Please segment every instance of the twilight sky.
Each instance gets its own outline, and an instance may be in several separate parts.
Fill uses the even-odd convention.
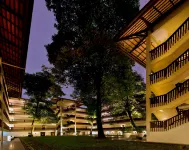
[[[56,33],[56,29],[54,28],[54,24],[55,20],[53,14],[53,13],[48,11],[45,4],[45,0],[34,0],[34,4],[32,20],[31,28],[30,33],[30,37],[28,50],[27,63],[26,68],[26,72],[31,73],[38,72],[36,71],[41,71],[41,67],[43,64],[47,66],[49,65],[47,57],[47,53],[45,47],[43,46],[51,42],[51,38],[54,33]],[[142,67],[138,65],[137,65],[133,68],[136,70],[145,78],[145,69]],[[64,93],[66,93],[65,99],[66,98],[70,98],[70,94],[72,93],[72,88],[70,87],[63,89]],[[141,5],[141,9],[149,0],[140,0]]]

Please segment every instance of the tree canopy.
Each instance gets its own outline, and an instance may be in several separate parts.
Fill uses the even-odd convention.
[[[140,74],[139,74],[136,72],[132,72],[132,73],[129,77],[127,73],[125,74],[124,72],[120,71],[120,73],[119,78],[117,78],[112,82],[115,83],[110,85],[113,86],[114,86],[111,90],[108,95],[109,102],[109,106],[110,114],[113,116],[126,116],[129,118],[133,128],[136,130],[138,129],[134,121],[134,118],[145,118],[145,89],[146,89],[144,81]]]
[[[80,48],[80,46],[85,45],[85,35],[91,35],[95,32],[101,33],[105,33],[113,39],[113,38],[124,26],[130,22],[133,17],[139,10],[139,0],[80,0],[46,0],[46,5],[49,10],[53,11],[56,21],[54,25],[58,32],[54,35],[52,37],[53,42],[47,45],[46,46],[50,63],[55,63],[57,57],[60,51],[64,47],[69,48],[69,50],[74,50]]]
[[[46,0],[47,8],[55,13],[56,21],[55,26],[58,31],[52,38],[52,43],[46,45],[46,50],[47,48],[49,62],[53,64],[54,66],[52,70],[58,80],[64,84],[66,83],[73,85],[74,89],[83,101],[88,101],[95,100],[96,117],[98,133],[98,138],[103,138],[104,134],[102,126],[101,115],[101,110],[103,105],[106,100],[106,84],[111,76],[116,77],[121,68],[127,72],[131,72],[132,68],[133,62],[120,52],[119,49],[113,39],[115,35],[124,25],[130,21],[132,17],[139,9],[139,0],[68,0]]]
[[[32,116],[33,119],[32,124],[33,128],[31,131],[31,135],[34,128],[34,122],[36,121],[42,123],[55,122],[56,120],[56,116],[51,108],[52,105],[51,100],[52,98],[57,97],[64,95],[64,94],[61,89],[61,88],[55,81],[55,79],[51,73],[46,70],[44,70],[41,72],[34,73],[32,74],[26,73],[25,75],[23,87],[26,91],[26,93],[29,97],[30,98],[26,101],[26,105],[24,108],[28,114]]]

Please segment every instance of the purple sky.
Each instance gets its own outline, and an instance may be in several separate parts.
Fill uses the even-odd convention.
[[[29,44],[27,61],[26,70],[26,72],[33,73],[39,71],[41,71],[41,67],[43,64],[47,66],[49,65],[47,57],[47,53],[45,47],[43,46],[51,42],[51,38],[54,33],[56,33],[56,29],[54,28],[54,24],[55,20],[53,14],[53,13],[48,11],[45,5],[45,0],[35,0],[34,4],[32,20],[30,35],[30,39]],[[141,73],[144,78],[145,78],[145,69],[142,67],[138,65],[136,65],[134,69]],[[68,88],[64,88],[63,90],[66,94],[65,98],[70,98],[70,94],[72,93],[72,88],[70,87]],[[140,0],[141,4],[141,8],[149,1],[147,0]]]

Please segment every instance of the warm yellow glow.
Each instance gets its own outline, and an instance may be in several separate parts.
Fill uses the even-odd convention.
[[[157,45],[158,45],[164,42],[168,37],[168,33],[166,29],[161,28],[152,33],[152,42],[153,42]]]

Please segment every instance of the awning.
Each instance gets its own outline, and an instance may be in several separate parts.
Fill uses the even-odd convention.
[[[146,43],[147,31],[153,28],[154,25],[164,18],[182,3],[186,1],[187,0],[150,0],[136,16],[131,23],[124,28],[115,38],[116,42],[118,42],[119,45],[122,51],[131,58],[137,62],[144,67],[146,66]],[[152,44],[152,50],[156,46]]]
[[[8,91],[9,97],[17,97],[15,98],[21,97],[22,91],[22,84],[25,71],[26,61],[28,46],[29,37],[31,21],[33,6],[33,0],[0,0],[0,55],[2,58],[3,66],[5,77],[7,87]]]

